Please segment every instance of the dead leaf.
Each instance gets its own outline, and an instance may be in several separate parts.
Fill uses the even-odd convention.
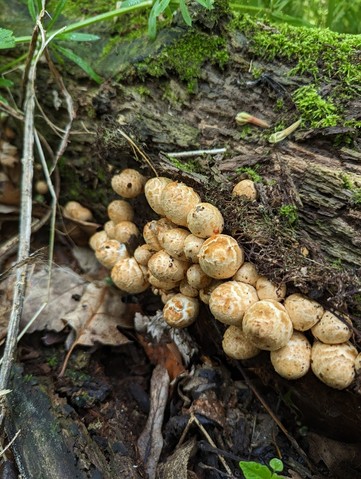
[[[160,479],[188,479],[188,464],[193,453],[196,445],[195,437],[191,439],[180,447],[169,457],[165,463],[160,465],[158,473]]]

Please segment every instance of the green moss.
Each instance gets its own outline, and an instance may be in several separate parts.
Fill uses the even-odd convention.
[[[316,89],[312,84],[307,86],[304,86],[296,90],[293,94],[293,99],[303,120],[310,124],[310,126],[316,128],[336,126],[340,121],[340,115],[337,114],[338,109],[331,100],[327,101],[319,95]]]
[[[200,171],[199,164],[198,166],[198,161],[194,159],[192,160],[183,161],[173,157],[169,156],[169,161],[177,168],[182,171],[189,172],[193,172],[195,173]]]
[[[229,59],[225,40],[216,35],[209,35],[191,30],[171,45],[163,49],[157,57],[152,57],[148,58],[143,62],[138,64],[136,68],[140,76],[150,75],[156,77],[160,77],[165,75],[170,72],[176,72],[180,79],[186,81],[189,90],[194,91],[196,84],[196,79],[200,76],[203,65],[206,61],[223,68]]]
[[[279,209],[279,215],[287,221],[290,226],[294,226],[298,221],[298,216],[297,207],[291,204],[284,204],[286,205],[282,205]]]
[[[236,173],[246,173],[250,179],[256,183],[259,183],[263,181],[262,177],[259,175],[258,170],[258,165],[255,165],[253,168],[249,167],[240,167],[236,169]]]
[[[361,188],[355,184],[355,181],[348,175],[344,173],[341,173],[340,176],[341,181],[342,179],[343,187],[346,189],[352,192],[351,203],[353,205],[361,205]]]

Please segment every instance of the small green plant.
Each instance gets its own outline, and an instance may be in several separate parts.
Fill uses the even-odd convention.
[[[274,458],[269,462],[269,467],[261,464],[257,462],[249,461],[240,461],[239,465],[245,478],[246,479],[282,479],[285,477],[276,473],[283,471],[284,467],[283,463],[280,459]]]
[[[258,168],[256,164],[253,168],[249,167],[240,167],[236,169],[236,173],[244,173],[248,175],[250,179],[256,183],[258,183],[262,182],[262,178],[260,174],[257,172]]]
[[[282,205],[279,209],[279,212],[280,216],[287,220],[290,226],[294,226],[297,222],[298,220],[298,216],[297,207],[291,204],[284,204],[286,205]]]

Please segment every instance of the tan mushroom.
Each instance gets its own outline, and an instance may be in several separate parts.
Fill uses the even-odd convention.
[[[244,252],[238,244],[236,240],[230,236],[222,234],[211,236],[206,240],[201,247],[198,256],[200,265],[203,271],[209,276],[216,279],[226,279],[232,277],[244,262]]]
[[[226,355],[234,359],[239,360],[245,360],[254,357],[259,354],[261,350],[252,344],[246,337],[241,328],[231,325],[226,330],[224,334],[222,343],[222,347]]]
[[[173,281],[175,282],[180,281],[185,278],[187,267],[188,269],[188,263],[181,261],[171,257],[166,251],[162,250],[156,253],[152,256],[148,262],[148,267],[151,274],[160,280]]]
[[[361,373],[361,353],[358,353],[358,354],[355,359],[355,369],[357,374],[360,375]]]
[[[352,321],[348,318],[345,317],[345,322],[339,319],[333,314],[329,311],[325,311],[321,318],[316,325],[311,328],[312,333],[315,338],[324,343],[329,344],[336,344],[346,342],[351,338],[352,334]]]
[[[95,251],[95,255],[97,259],[105,268],[110,269],[121,259],[129,258],[129,254],[125,245],[125,244],[121,243],[116,240],[107,240]]]
[[[284,284],[277,285],[269,280],[264,276],[260,276],[256,283],[257,294],[261,300],[268,300],[281,301],[286,295],[286,285]]]
[[[134,258],[127,258],[119,261],[115,264],[111,271],[111,278],[115,285],[120,289],[130,294],[136,294],[140,293],[144,291],[149,287],[149,283],[147,280],[142,266],[138,264]]]
[[[236,281],[238,281],[249,284],[252,286],[256,287],[257,280],[261,277],[260,276],[257,272],[254,264],[249,262],[245,262],[237,271],[235,275],[234,275],[232,279]]]
[[[192,234],[189,234],[185,240],[184,243],[184,250],[185,256],[186,258],[194,263],[199,263],[199,259],[198,256],[200,249],[203,244],[205,240],[196,236]]]
[[[253,201],[257,199],[257,192],[254,181],[248,179],[244,179],[235,185],[232,191],[232,195],[234,196],[238,196],[248,200]]]
[[[305,375],[310,368],[311,360],[311,345],[305,336],[299,332],[294,332],[287,344],[281,348],[275,351],[271,351],[270,356],[271,361],[274,368],[279,375],[287,379],[297,379]]]
[[[179,290],[183,295],[195,298],[198,297],[199,292],[198,289],[197,289],[193,287],[188,283],[187,279],[183,279],[180,283],[179,286]]]
[[[125,169],[113,177],[111,181],[111,185],[114,191],[121,196],[128,199],[138,197],[143,191],[146,180],[144,176],[140,174],[137,170],[131,169]]]
[[[185,240],[190,234],[188,230],[181,228],[177,228],[165,229],[165,228],[158,233],[158,238],[159,242],[164,250],[170,255],[175,258],[181,260],[186,261],[187,259],[184,252],[184,246]]]
[[[207,238],[213,235],[222,233],[224,226],[224,220],[222,215],[220,211],[216,207],[209,203],[199,203],[194,207],[190,210],[187,216],[187,225],[192,234],[198,237],[203,238]]]
[[[143,237],[145,241],[149,246],[152,249],[156,251],[160,251],[162,248],[160,244],[157,236],[158,234],[158,224],[156,220],[153,220],[147,223],[146,223],[143,229]]]
[[[165,305],[163,309],[163,316],[168,325],[175,328],[184,328],[192,324],[196,319],[198,315],[199,309],[199,302],[196,298],[192,298],[184,295],[180,293],[178,293],[168,300]]]
[[[148,180],[145,185],[144,189],[145,195],[149,205],[155,212],[161,216],[166,216],[162,205],[161,196],[164,189],[166,185],[172,182],[172,180],[168,178],[162,177],[156,177]]]
[[[299,293],[295,293],[287,297],[284,303],[284,305],[292,321],[294,329],[301,331],[305,331],[311,329],[321,318],[324,313],[323,307],[317,302]]]
[[[81,221],[88,222],[92,220],[92,213],[89,209],[82,206],[79,202],[73,201],[69,201],[64,207],[63,213],[64,212],[65,217],[79,221]]]
[[[105,231],[102,230],[95,233],[90,237],[89,241],[89,245],[94,251],[98,249],[103,243],[109,239]]]
[[[127,221],[121,221],[115,225],[114,230],[114,238],[120,242],[125,244],[129,247],[134,246],[138,239],[140,233],[137,227],[133,222]]]
[[[199,297],[201,301],[205,304],[209,305],[210,298],[212,293],[216,287],[223,283],[222,281],[213,279],[209,286],[206,287],[199,290]]]
[[[147,267],[149,259],[155,254],[156,250],[152,249],[150,245],[146,244],[144,244],[137,247],[134,252],[134,257],[138,263],[139,264]]]
[[[243,318],[245,313],[249,308],[252,305],[258,301],[258,297],[255,288],[247,284],[235,281],[227,281],[214,288],[210,296],[209,306],[214,318],[225,324],[234,325],[241,327]]]
[[[107,210],[109,219],[113,221],[116,224],[122,221],[133,221],[134,217],[134,211],[132,206],[127,201],[123,200],[115,200],[108,204]]]
[[[148,273],[148,280],[150,284],[156,288],[167,292],[176,288],[179,286],[179,281],[164,280],[160,280],[150,273],[149,275]]]
[[[115,224],[111,219],[104,224],[104,230],[106,233],[109,239],[114,239],[115,229]]]
[[[261,300],[248,308],[243,318],[242,328],[247,338],[256,346],[260,349],[274,351],[281,348],[287,344],[291,337],[293,332],[292,322],[286,310],[279,302],[272,300]]]
[[[166,217],[177,225],[183,226],[187,227],[187,216],[190,210],[200,202],[200,197],[194,190],[183,183],[171,182],[165,186],[161,196],[161,203]]]
[[[331,345],[323,343],[319,341],[315,341],[312,347],[311,356],[311,368],[316,377],[329,386],[336,389],[345,389],[351,384],[355,376],[355,360],[358,354],[356,348],[349,342]]]
[[[203,289],[205,288],[211,283],[212,279],[204,273],[199,264],[192,264],[188,269],[186,273],[186,277],[189,284],[194,288],[198,289]]]

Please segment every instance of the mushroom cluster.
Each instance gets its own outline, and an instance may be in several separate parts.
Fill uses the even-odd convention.
[[[349,341],[352,334],[351,322],[341,320],[314,300],[298,293],[287,296],[286,284],[275,284],[264,276],[259,275],[254,264],[246,261],[243,249],[233,237],[223,233],[224,221],[222,214],[213,204],[203,202],[197,193],[185,184],[163,177],[156,177],[148,180],[135,170],[126,169],[112,178],[112,188],[121,198],[111,202],[108,207],[109,220],[104,226],[104,230],[96,233],[90,239],[90,245],[94,250],[98,261],[111,271],[110,275],[115,285],[123,291],[132,294],[141,293],[150,287],[154,294],[159,295],[164,305],[163,318],[173,328],[183,328],[192,324],[197,318],[201,302],[206,303],[215,319],[227,325],[222,344],[225,353],[231,358],[241,360],[252,358],[262,350],[270,352],[271,363],[278,374],[288,379],[297,379],[303,376],[311,369],[320,380],[332,388],[343,389],[350,385],[360,362],[356,348]],[[133,221],[135,211],[127,200],[144,193],[149,206],[161,217],[144,225],[142,235]],[[249,201],[255,201],[257,197],[255,186],[248,181],[234,187],[233,196],[241,195]]]

